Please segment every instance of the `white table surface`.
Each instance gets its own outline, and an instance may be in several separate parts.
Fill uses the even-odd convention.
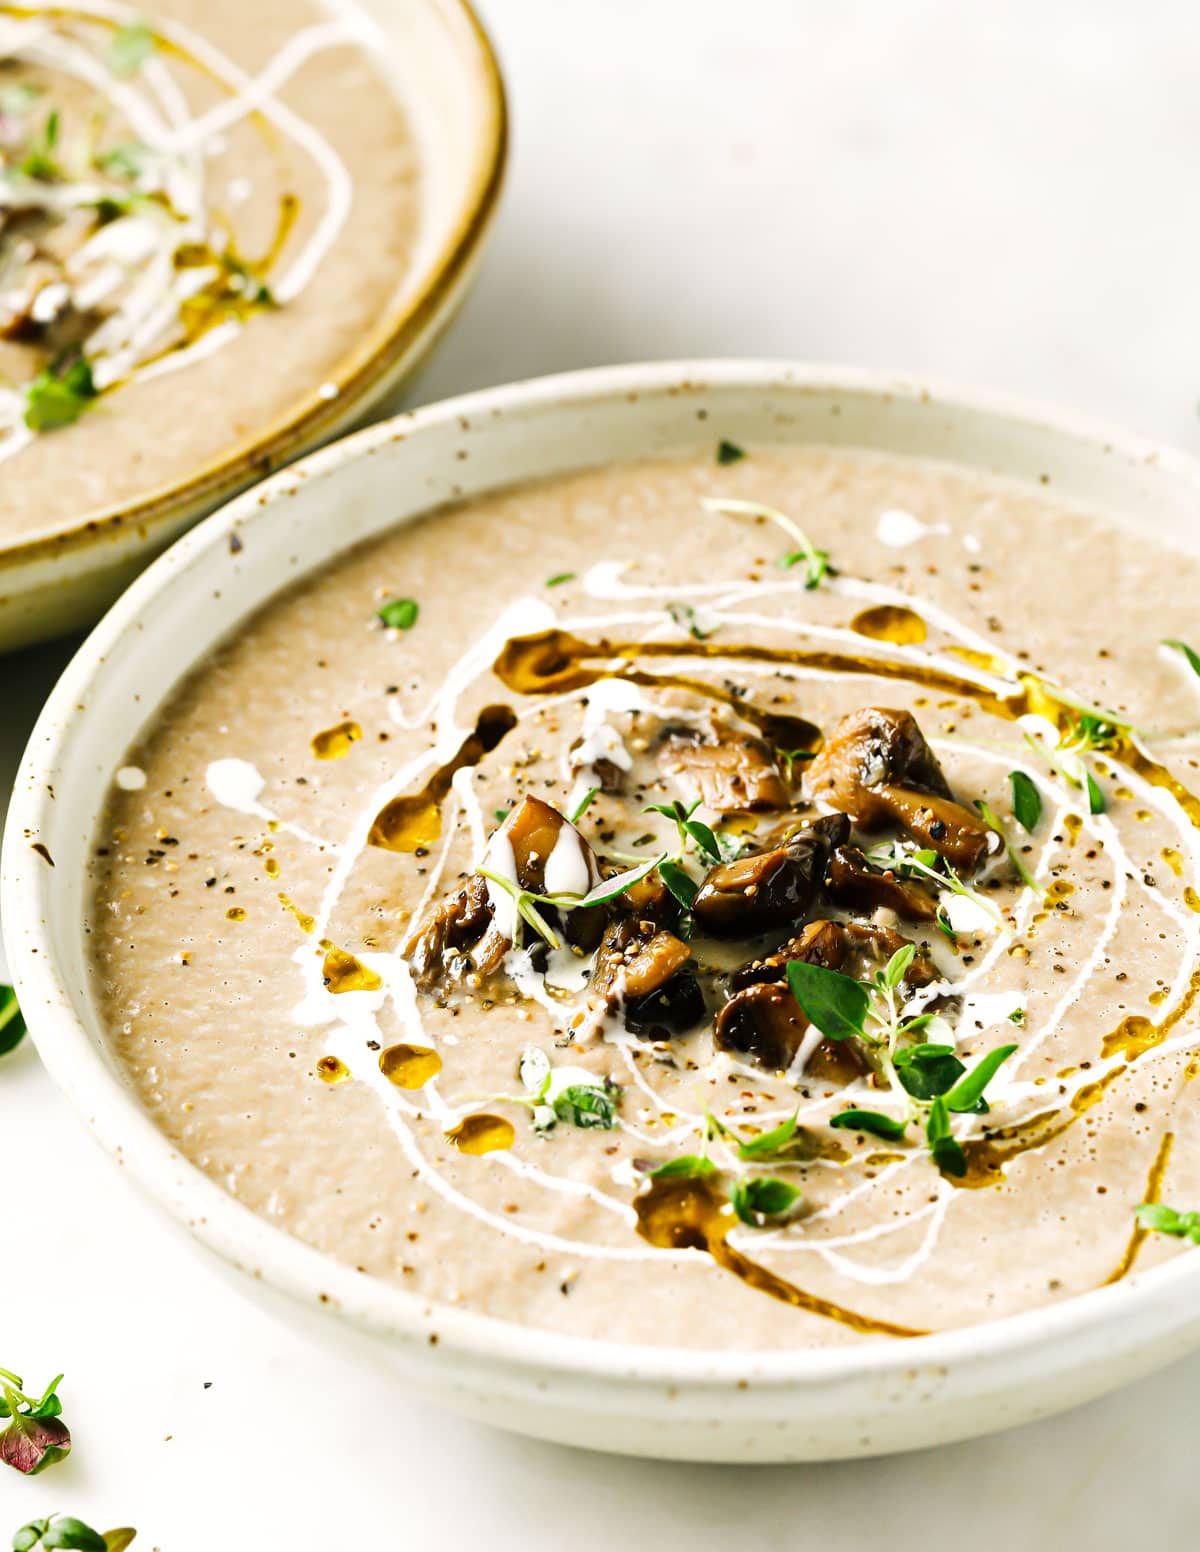
[[[1061,401],[1200,451],[1200,203],[1200,33],[1192,5],[1017,0],[981,6],[934,0],[484,0],[514,100],[514,157],[502,214],[478,289],[417,389],[421,399],[544,371],[653,356],[755,353],[889,366]],[[753,1470],[662,1465],[586,1455],[487,1431],[411,1401],[384,1381],[275,1324],[162,1227],[101,1156],[44,1076],[28,1043],[0,1069],[0,1359],[38,1386],[60,1367],[77,1451],[69,1462],[34,1480],[0,1478],[0,1547],[23,1519],[57,1510],[141,1528],[140,1546],[183,1552],[386,1547],[727,1549],[955,1546],[974,1549],[1194,1548],[1200,1357],[1066,1417],[977,1443],[878,1462]],[[68,649],[54,646],[0,663],[0,794],[7,793],[25,735]]]

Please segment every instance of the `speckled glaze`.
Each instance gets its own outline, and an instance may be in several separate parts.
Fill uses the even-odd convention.
[[[137,1104],[106,1048],[88,986],[83,935],[85,862],[108,778],[137,731],[185,671],[278,587],[359,541],[452,497],[586,464],[709,445],[714,431],[750,443],[839,443],[942,459],[1053,486],[1062,499],[1105,511],[1134,531],[1151,529],[1193,551],[1200,468],[1129,437],[1038,410],[868,374],[751,363],[696,364],[611,369],[488,391],[376,426],[299,464],[233,503],[162,557],[105,618],[66,673],[36,729],[14,792],[0,880],[10,962],[31,1030],[47,1067],[113,1156],[173,1218],[291,1321],[310,1323],[324,1340],[356,1345],[431,1397],[476,1417],[558,1441],[653,1456],[729,1461],[822,1459],[931,1445],[1041,1417],[1120,1385],[1200,1343],[1200,1259],[1187,1255],[1056,1307],[910,1342],[824,1351],[700,1352],[629,1346],[549,1335],[424,1301],[395,1287],[346,1269],[253,1216],[180,1156]]]
[[[507,149],[507,116],[503,86],[491,47],[467,0],[327,0],[331,10],[349,5],[367,13],[394,45],[376,64],[394,85],[411,119],[424,178],[419,236],[408,279],[376,322],[329,376],[340,390],[335,398],[323,397],[315,384],[280,417],[184,479],[149,493],[134,504],[80,513],[76,527],[6,548],[0,556],[0,653],[76,629],[93,621],[149,560],[192,524],[249,482],[357,425],[419,366],[461,304],[474,277],[500,193]]]

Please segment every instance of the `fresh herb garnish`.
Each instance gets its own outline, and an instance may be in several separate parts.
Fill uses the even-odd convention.
[[[745,450],[738,445],[726,439],[722,439],[717,446],[716,455],[716,461],[718,465],[727,466],[742,460],[747,456]]]
[[[614,899],[652,872],[668,855],[664,853],[646,862],[601,881],[584,895],[565,892],[551,895],[539,894],[522,888],[516,881],[482,867],[478,870],[482,876],[503,889],[514,898],[519,919],[532,928],[553,950],[562,947],[558,935],[537,909],[538,905],[547,905],[559,910],[585,909]]]
[[[123,1527],[101,1534],[76,1517],[62,1515],[53,1515],[46,1518],[29,1522],[13,1534],[12,1545],[14,1552],[32,1552],[36,1549],[64,1549],[68,1552],[125,1552],[136,1537],[136,1530],[131,1527]]]
[[[1007,1016],[1009,1022],[1018,1025],[1024,1024],[1025,1014],[1023,1008],[1015,1008]]]
[[[643,813],[657,813],[676,823],[679,839],[678,859],[687,852],[689,841],[694,843],[703,859],[715,865],[732,859],[740,853],[742,844],[740,838],[729,836],[722,832],[716,832],[707,824],[692,817],[701,804],[699,798],[686,808],[678,799],[670,803],[650,805],[643,809]]]
[[[1095,815],[1105,812],[1106,802],[1103,792],[1092,773],[1088,770],[1085,774],[1085,782],[1090,814]]]
[[[931,849],[919,849],[908,843],[886,843],[872,848],[865,853],[868,862],[881,870],[894,872],[901,877],[918,877],[928,880],[945,892],[969,900],[999,928],[1003,925],[1003,916],[995,904],[980,893],[967,886],[950,864]],[[940,907],[936,919],[938,927],[952,939],[956,937],[955,929]]]
[[[599,787],[591,787],[584,794],[567,817],[570,823],[576,824],[586,811],[599,793]]]
[[[796,1142],[798,1129],[798,1111],[774,1128],[749,1139],[738,1139],[737,1146],[738,1157],[744,1161],[751,1162],[786,1155]]]
[[[926,1139],[929,1152],[940,1171],[956,1178],[961,1178],[967,1174],[967,1160],[963,1149],[951,1132],[947,1101],[939,1095],[932,1102],[926,1119]]]
[[[616,1112],[621,1092],[618,1086],[578,1080],[585,1075],[578,1069],[554,1069],[548,1057],[539,1047],[528,1046],[521,1055],[518,1072],[527,1097],[505,1096],[513,1102],[529,1106],[532,1111],[534,1127],[541,1131],[549,1130],[560,1120],[582,1129],[612,1129],[617,1125]]]
[[[890,1141],[902,1141],[906,1139],[906,1130],[910,1117],[902,1121],[879,1112],[852,1108],[838,1113],[831,1118],[829,1123],[833,1128],[859,1130]]]
[[[31,431],[42,432],[59,428],[75,423],[98,395],[90,365],[82,356],[72,360],[53,363],[29,382],[24,391],[25,399],[24,422]]]
[[[1193,1211],[1181,1213],[1166,1205],[1155,1203],[1143,1203],[1135,1209],[1135,1216],[1139,1225],[1145,1230],[1187,1239],[1193,1244],[1200,1245],[1200,1213]]]
[[[795,548],[780,558],[778,565],[783,569],[789,569],[802,564],[805,572],[805,586],[809,589],[816,589],[827,574],[829,558],[827,552],[816,548],[801,528],[786,514],[772,507],[750,501],[715,498],[705,498],[702,503],[706,510],[722,515],[759,521],[764,520],[775,523],[792,539]]]
[[[955,1054],[952,1046],[929,1043],[922,1043],[897,1050],[894,1061],[897,1076],[901,1085],[909,1095],[919,1100],[931,1100],[946,1093],[966,1070],[964,1065]]]
[[[695,1155],[683,1155],[662,1164],[649,1171],[649,1178],[702,1178],[714,1175],[717,1167],[707,1158]]]
[[[790,961],[787,966],[788,984],[796,1001],[808,1020],[830,1038],[840,1040],[862,1035],[871,1003],[869,991],[864,984],[839,972],[801,961]]]
[[[751,1227],[763,1227],[768,1219],[778,1219],[793,1209],[801,1197],[800,1189],[788,1182],[772,1177],[757,1176],[736,1180],[730,1189],[729,1200],[739,1220]]]
[[[659,872],[664,884],[675,899],[686,910],[690,910],[694,902],[699,887],[679,864],[668,859],[659,864]]]
[[[685,630],[694,640],[703,641],[712,636],[719,627],[719,623],[709,627],[701,626],[699,614],[693,606],[685,602],[674,602],[667,605],[667,613],[678,628]]]
[[[44,182],[55,181],[61,176],[62,169],[56,154],[59,139],[60,117],[58,109],[50,109],[40,131],[27,143],[22,160],[17,164],[17,172],[24,177]]]
[[[127,77],[136,74],[157,50],[156,36],[142,20],[136,20],[119,26],[113,36],[108,55],[109,68],[118,76]]]
[[[986,1088],[1004,1061],[1019,1048],[1014,1044],[1009,1044],[994,1049],[979,1060],[974,1067],[944,1094],[947,1109],[956,1113],[979,1113],[987,1111],[987,1104],[983,1097]]]
[[[125,141],[107,148],[96,159],[96,165],[103,171],[117,178],[134,181],[145,171],[147,159],[151,153],[143,143],[138,141]]]
[[[988,804],[983,799],[976,799],[975,806],[987,827],[1000,837],[1009,860],[1024,886],[1041,895],[1045,895],[1045,889],[1034,877],[1016,849],[1003,826]],[[1021,774],[1014,772],[1013,776]]]
[[[1200,677],[1200,655],[1186,643],[1176,638],[1166,638],[1161,644],[1176,650],[1184,657],[1194,674]]]
[[[416,622],[419,614],[419,603],[411,598],[398,598],[386,602],[377,612],[377,616],[387,628],[406,630],[412,629]]]
[[[8,1054],[20,1043],[27,1031],[26,1023],[19,1007],[14,989],[10,986],[0,984],[0,1056]]]
[[[34,1475],[65,1458],[71,1450],[71,1433],[61,1419],[62,1406],[56,1390],[64,1376],[57,1375],[39,1397],[24,1393],[22,1379],[10,1371],[0,1369],[0,1419],[9,1418],[8,1426],[0,1433],[0,1460],[25,1475]]]
[[[501,823],[505,822],[512,809],[494,809],[493,814],[494,818]]]
[[[1013,814],[1017,821],[1026,832],[1032,834],[1040,821],[1042,809],[1042,799],[1038,787],[1024,771],[1014,770],[1009,773],[1009,780],[1011,785]]]
[[[816,750],[790,750],[776,749],[774,753],[777,760],[783,765],[785,774],[789,782],[794,781],[795,777],[794,767],[798,763],[806,762],[815,758]]]
[[[575,579],[577,574],[573,572],[563,572],[552,576],[545,581],[544,586],[551,588],[563,585]]]

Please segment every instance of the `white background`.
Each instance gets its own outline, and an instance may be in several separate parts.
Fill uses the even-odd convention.
[[[485,0],[514,103],[514,156],[502,214],[478,289],[414,393],[420,400],[543,371],[636,358],[714,354],[778,355],[885,366],[994,386],[1078,407],[1199,451],[1200,335],[1200,30],[1193,4],[921,0]],[[135,1200],[52,1090],[28,1044],[0,1070],[0,1359],[39,1387],[58,1367],[78,1449],[70,1462],[35,1480],[0,1479],[0,1541],[29,1516],[67,1509],[102,1527],[131,1522],[162,1552],[472,1548],[812,1549],[970,1547],[972,1551],[1195,1547],[1200,1358],[1076,1414],[987,1441],[879,1462],[756,1470],[670,1466],[593,1457],[486,1431],[419,1405],[337,1354],[294,1337],[258,1312]],[[25,734],[68,649],[59,646],[0,664],[0,792],[7,792]]]

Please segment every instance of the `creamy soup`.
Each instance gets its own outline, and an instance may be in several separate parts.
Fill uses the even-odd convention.
[[[588,1336],[725,1349],[892,1341],[1058,1302],[1179,1252],[1181,1241],[1141,1227],[1138,1204],[1200,1201],[1193,1053],[1197,988],[1200,680],[1185,651],[1200,565],[1027,488],[946,466],[848,451],[721,448],[690,458],[611,467],[472,500],[397,529],[273,600],[179,688],[118,771],[94,858],[94,981],[119,1057],[156,1124],[234,1198],[308,1244],[429,1301]]]
[[[68,8],[0,5],[0,549],[74,528],[96,512],[128,505],[198,473],[314,395],[336,399],[341,369],[403,289],[418,226],[418,166],[405,115],[371,57],[380,41],[353,9],[291,0],[160,0],[145,21],[137,7],[85,0]]]

